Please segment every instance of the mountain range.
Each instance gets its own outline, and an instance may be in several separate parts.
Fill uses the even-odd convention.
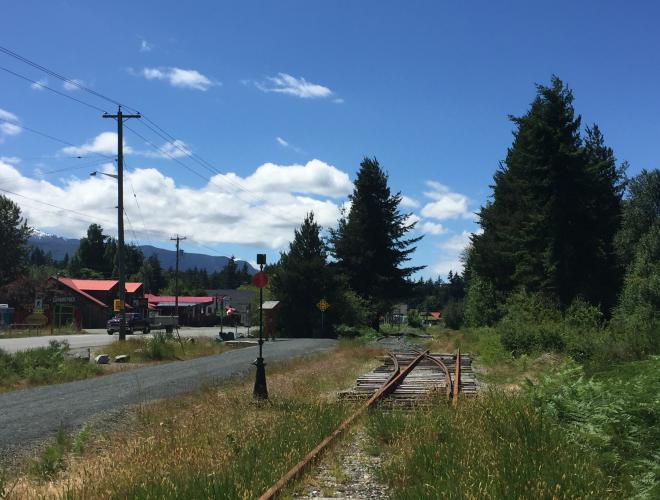
[[[65,238],[39,231],[35,231],[28,241],[29,245],[40,249],[46,253],[50,252],[53,258],[61,261],[67,253],[70,257],[75,254],[79,246],[79,239]],[[225,256],[213,256],[197,253],[189,253],[184,251],[179,261],[180,271],[194,268],[205,269],[210,273],[223,270],[230,258]],[[139,246],[146,258],[152,255],[156,255],[164,269],[175,267],[176,251],[164,249],[148,245]],[[249,274],[257,273],[255,269],[246,261],[236,260],[239,270],[246,262]]]

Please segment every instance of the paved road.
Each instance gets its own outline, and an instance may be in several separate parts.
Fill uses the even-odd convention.
[[[251,364],[258,354],[258,347],[248,347],[213,356],[147,367],[81,381],[23,390],[0,394],[0,449],[23,447],[34,441],[51,436],[62,426],[69,428],[79,426],[95,415],[116,410],[124,406],[189,392],[205,384],[218,382],[255,370]],[[329,350],[336,345],[336,341],[329,339],[288,339],[264,344],[264,359],[269,363]]]
[[[109,344],[118,339],[118,334],[108,335],[105,329],[90,329],[88,334],[64,335],[45,336],[4,339],[0,338],[0,349],[10,352],[15,352],[28,349],[47,346],[51,340],[61,341],[66,340],[72,349],[97,347]],[[189,327],[182,327],[179,331],[180,335],[185,336],[193,336],[214,337],[218,335],[220,327],[201,327],[197,328]],[[238,327],[237,331],[239,335],[246,335],[247,331],[247,327]],[[225,331],[236,331],[236,328],[224,327]],[[136,334],[135,337],[141,337],[141,334]],[[251,330],[256,331],[253,327]],[[133,337],[129,335],[129,339]]]

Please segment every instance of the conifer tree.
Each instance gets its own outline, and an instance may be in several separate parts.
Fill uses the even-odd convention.
[[[374,313],[371,323],[374,328],[378,329],[379,317],[387,312],[396,301],[405,297],[410,291],[407,278],[422,267],[402,267],[416,247],[412,246],[422,237],[405,239],[406,234],[414,228],[415,223],[407,223],[407,215],[398,211],[401,198],[399,193],[392,195],[387,184],[388,178],[376,159],[366,158],[362,161],[354,186],[354,191],[349,197],[351,204],[350,211],[339,222],[338,228],[332,232],[333,251],[340,269],[346,276],[351,289],[370,303]]]
[[[275,268],[270,285],[271,290],[280,302],[280,323],[287,336],[304,337],[330,336],[339,308],[339,292],[334,273],[327,262],[327,247],[320,235],[321,228],[314,218],[313,213],[309,213],[299,229],[295,231],[294,239],[290,244],[288,252],[281,254],[279,265]],[[316,304],[324,297],[332,306],[325,314],[323,332],[321,328],[321,314]]]
[[[27,221],[21,216],[20,208],[11,200],[7,196],[0,195],[0,286],[7,284],[19,277],[24,270],[26,266],[28,255],[27,241],[33,229],[27,225]]]
[[[557,298],[562,305],[567,305],[579,295],[607,310],[613,303],[612,289],[602,284],[619,273],[613,255],[613,239],[620,214],[623,174],[616,166],[612,151],[604,145],[602,134],[595,126],[587,130],[587,137],[584,145],[580,136],[581,117],[575,115],[572,92],[554,75],[550,87],[537,85],[537,95],[524,117],[510,117],[516,127],[513,144],[509,149],[504,163],[494,176],[493,197],[479,213],[483,234],[473,236],[468,262],[470,273],[475,273],[500,296],[520,287]]]

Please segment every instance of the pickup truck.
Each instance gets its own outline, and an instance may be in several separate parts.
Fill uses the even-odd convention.
[[[144,335],[150,332],[150,323],[148,318],[144,318],[142,314],[138,313],[126,313],[126,334],[133,334],[137,329],[137,331],[141,330]],[[120,324],[120,319],[119,315],[116,315],[107,322],[107,332],[109,336],[116,332],[119,332]]]

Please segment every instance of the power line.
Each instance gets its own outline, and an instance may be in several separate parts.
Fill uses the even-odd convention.
[[[104,95],[85,86],[77,80],[70,79],[51,70],[35,62],[28,59],[5,47],[0,46],[0,52],[10,56],[43,72],[68,84],[98,97],[118,106],[122,104],[117,101]]]
[[[85,168],[101,165],[108,162],[105,160],[101,161],[97,160],[96,161],[82,165],[65,167],[58,169],[42,172],[39,173],[42,175],[48,175],[62,172],[71,170],[75,170]]]
[[[105,110],[87,102],[82,100],[50,87],[44,83],[30,79],[30,78],[15,72],[7,68],[0,66],[0,69],[17,77],[32,83],[32,84],[37,85],[41,88],[48,90],[56,94],[61,96],[72,100],[90,108],[97,110],[101,112],[105,112]]]
[[[51,135],[26,126],[18,122],[0,117],[0,121],[13,125],[22,129],[33,133],[54,141],[71,147],[78,148],[78,146],[70,142],[56,137]],[[114,159],[113,157],[100,153],[95,152],[91,152],[91,154],[102,157],[110,159]]]

